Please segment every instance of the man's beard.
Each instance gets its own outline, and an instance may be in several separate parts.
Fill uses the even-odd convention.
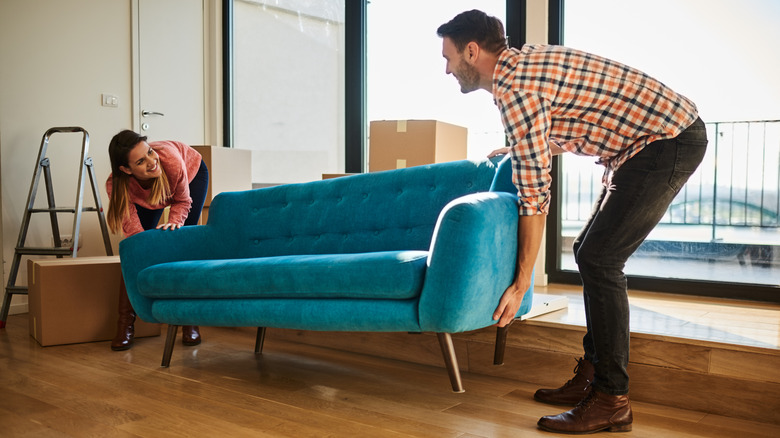
[[[461,60],[460,67],[456,76],[460,84],[462,93],[466,94],[479,89],[479,73],[475,67]]]

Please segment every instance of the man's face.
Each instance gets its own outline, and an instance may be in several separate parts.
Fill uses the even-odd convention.
[[[448,38],[444,36],[442,54],[446,61],[446,73],[451,74],[457,79],[461,87],[461,92],[465,94],[479,89],[479,73],[474,65],[469,64],[465,58],[465,50],[459,53],[453,42]]]

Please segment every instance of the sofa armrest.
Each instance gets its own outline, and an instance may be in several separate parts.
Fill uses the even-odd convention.
[[[124,239],[119,244],[119,250],[122,272],[129,298],[137,315],[147,322],[159,322],[151,315],[151,301],[139,294],[137,287],[137,276],[144,269],[151,266],[174,261],[209,259],[215,258],[219,241],[216,227],[206,225],[202,226],[186,226],[176,230],[149,230]]]
[[[452,333],[478,329],[495,324],[492,315],[504,291],[513,281],[516,263],[518,210],[516,196],[507,193],[483,192],[460,197],[448,204],[441,212],[432,240],[425,281],[419,304],[421,330]],[[518,316],[530,311],[533,283],[523,300]]]

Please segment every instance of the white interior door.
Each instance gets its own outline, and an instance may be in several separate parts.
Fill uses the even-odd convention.
[[[137,0],[135,45],[136,73],[134,79],[137,91],[134,106],[134,126],[151,140],[178,140],[190,144],[205,144],[204,19],[204,0]]]

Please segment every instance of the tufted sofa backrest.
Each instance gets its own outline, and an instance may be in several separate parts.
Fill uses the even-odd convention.
[[[428,250],[438,215],[447,203],[466,194],[489,190],[496,174],[496,165],[488,160],[476,162],[464,160],[297,184],[292,184],[240,192],[221,193],[212,202],[209,213],[208,226],[223,228],[220,234],[226,236],[222,246],[214,250],[230,252],[220,257],[258,257],[274,255],[350,253],[397,250]]]

